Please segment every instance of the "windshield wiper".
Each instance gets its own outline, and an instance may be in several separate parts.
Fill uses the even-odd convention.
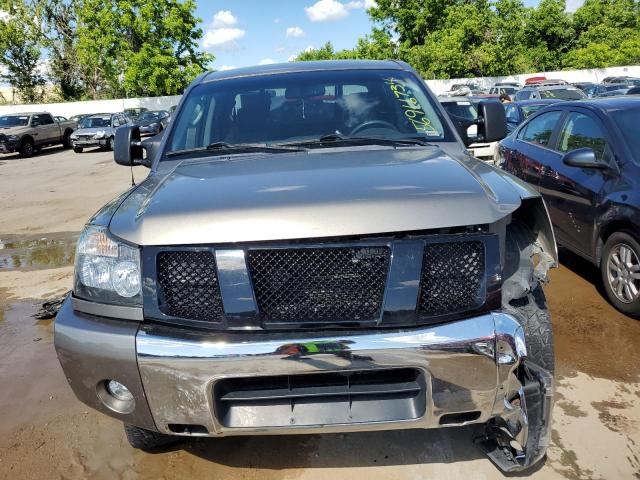
[[[335,144],[364,145],[404,146],[414,145],[425,146],[432,146],[433,144],[416,137],[388,138],[374,137],[348,136],[338,132],[322,135],[318,138],[275,144],[281,146],[310,146],[326,144],[335,145]]]
[[[304,149],[295,147],[297,146],[273,145],[248,144],[238,143],[229,143],[220,141],[218,142],[214,142],[204,147],[200,147],[188,149],[172,151],[167,153],[167,156],[174,156],[186,154],[211,151],[215,152],[234,153],[261,152],[292,152],[301,151]]]

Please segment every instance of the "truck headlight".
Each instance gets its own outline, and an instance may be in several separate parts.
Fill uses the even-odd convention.
[[[109,236],[106,227],[87,225],[81,235],[77,243],[76,257],[74,295],[84,299],[104,303],[141,306],[141,289],[140,256],[139,249],[115,240]]]
[[[98,139],[104,138],[106,133],[104,130],[99,130],[101,131],[97,131],[95,135],[95,138]]]

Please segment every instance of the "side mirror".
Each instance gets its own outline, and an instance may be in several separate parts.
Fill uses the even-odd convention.
[[[465,146],[468,146],[477,141],[477,136],[470,136],[470,131],[472,126],[476,126],[476,134],[477,132],[477,120],[469,120],[464,118],[449,114],[450,118],[462,140]]]
[[[562,160],[565,165],[582,168],[609,169],[610,167],[608,163],[598,159],[594,150],[590,148],[579,148],[566,153],[562,158]]]
[[[114,159],[116,163],[126,166],[133,166],[142,165],[150,167],[151,163],[148,158],[144,158],[144,148],[141,139],[139,126],[135,125],[125,125],[116,129],[114,144]]]
[[[492,142],[501,140],[507,136],[507,124],[504,106],[500,103],[495,101],[481,101],[478,106],[478,123],[479,127],[478,132],[482,137],[484,142]]]

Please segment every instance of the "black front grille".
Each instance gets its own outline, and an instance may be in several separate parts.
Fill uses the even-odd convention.
[[[213,253],[206,251],[172,251],[170,252],[160,252],[157,257],[158,301],[160,310],[167,315],[188,319],[212,322],[218,322],[222,320],[224,315],[217,275],[215,257]]]
[[[418,307],[419,314],[432,316],[448,314],[470,310],[480,306],[484,300],[482,296],[482,290],[485,268],[485,253],[483,241],[465,241],[463,242],[437,243],[430,243],[425,246]]]
[[[390,249],[386,247],[323,247],[316,248],[258,249],[248,251],[249,267],[259,311],[262,317],[273,322],[330,322],[375,320],[380,317],[390,257]]]

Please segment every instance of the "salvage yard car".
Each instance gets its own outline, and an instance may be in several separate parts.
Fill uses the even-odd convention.
[[[525,100],[512,102],[504,104],[508,132],[510,133],[515,130],[516,127],[534,113],[548,105],[562,101],[558,99],[541,99],[537,100]]]
[[[111,114],[107,113],[105,114],[96,114],[83,117],[80,121],[78,130],[71,135],[71,139],[74,152],[78,153],[82,153],[85,148],[99,147],[108,150],[113,149],[113,142],[115,135],[115,129],[119,127],[130,123],[129,117],[121,113],[117,113]]]
[[[0,116],[0,153],[8,153],[19,152],[22,157],[31,157],[38,148],[59,144],[68,149],[71,145],[70,137],[76,127],[76,123],[72,121],[56,121],[50,113],[43,112],[23,113],[9,114]]]
[[[123,422],[128,439],[135,448],[152,449],[180,437],[311,433],[475,426],[475,442],[505,471],[526,470],[542,460],[550,440],[554,361],[550,320],[541,285],[557,257],[552,228],[539,193],[523,182],[468,155],[464,129],[459,134],[438,101],[410,65],[393,61],[333,61],[278,64],[201,74],[186,91],[157,148],[145,157],[138,127],[130,124],[117,129],[114,156],[119,165],[151,167],[147,178],[98,211],[87,223],[77,245],[74,289],[55,321],[55,347],[64,372],[77,397],[88,405]],[[477,129],[489,142],[506,135],[504,108],[497,102],[480,102]]]
[[[156,111],[147,111],[142,113],[135,121],[135,122],[140,128],[141,135],[156,135],[161,132],[168,125],[170,117],[169,112],[162,110]]]
[[[546,201],[557,236],[559,244],[599,266],[605,291],[612,305],[630,316],[640,317],[640,201],[638,197],[640,173],[640,137],[637,132],[637,126],[640,122],[640,98],[622,97],[574,102],[560,102],[547,107],[531,118],[500,144],[500,163],[505,170],[528,182],[540,191]]]

